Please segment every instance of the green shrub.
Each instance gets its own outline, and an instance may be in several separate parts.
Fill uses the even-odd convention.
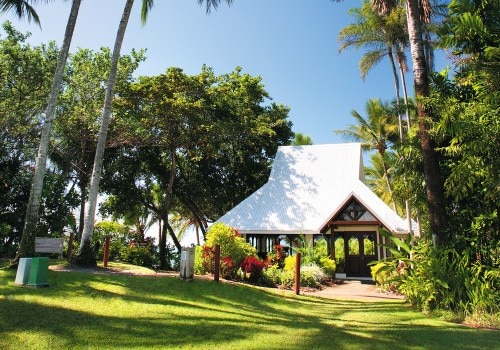
[[[278,267],[280,266],[276,265],[271,265],[263,270],[262,274],[265,281],[267,285],[270,285],[275,286],[281,284],[281,276],[283,272],[284,271]]]
[[[324,272],[329,278],[333,278],[335,274],[336,268],[336,261],[327,257],[321,257],[320,260],[320,266]]]
[[[155,268],[158,264],[155,258],[155,255],[151,248],[147,246],[142,247],[142,246],[133,247],[127,246],[123,246],[120,251],[119,256],[120,261],[140,266],[151,268]]]
[[[295,284],[295,271],[285,270],[281,273],[280,280],[280,284],[285,288],[293,288]]]

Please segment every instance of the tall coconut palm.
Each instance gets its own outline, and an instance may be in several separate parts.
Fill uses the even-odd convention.
[[[344,27],[340,32],[337,39],[340,43],[339,53],[350,47],[358,48],[363,47],[368,50],[362,57],[359,63],[361,74],[361,78],[364,80],[369,71],[384,58],[388,58],[392,69],[394,83],[396,95],[396,103],[398,107],[398,111],[401,110],[400,105],[400,77],[404,90],[404,96],[407,96],[404,74],[408,70],[406,62],[406,57],[405,52],[408,42],[406,31],[406,21],[404,9],[400,8],[396,8],[388,16],[382,16],[376,11],[373,8],[370,1],[364,0],[361,8],[353,8],[348,12],[355,17],[356,22]],[[403,139],[403,128],[401,115],[398,113],[399,129],[400,138]],[[399,77],[396,62],[399,69]],[[409,122],[409,117],[407,112],[407,119]]]
[[[34,256],[35,234],[35,230],[39,217],[39,210],[48,154],[50,135],[52,131],[55,118],[55,109],[60,90],[65,67],[72,38],[78,15],[81,0],[73,0],[73,1],[66,27],[63,43],[58,59],[49,98],[44,115],[45,119],[42,128],[41,137],[35,164],[34,177],[32,183],[29,200],[27,208],[22,236],[18,253],[15,260],[17,261],[20,257],[30,256]],[[7,1],[1,1],[5,9]],[[26,1],[14,1],[14,3],[26,3]]]
[[[434,119],[432,113],[423,103],[423,98],[429,97],[430,93],[429,80],[429,67],[426,61],[423,39],[423,31],[422,18],[429,18],[431,11],[429,0],[407,0],[406,5],[408,32],[412,59],[414,83],[417,105],[417,116],[420,144],[422,149],[424,173],[426,187],[427,207],[428,205],[430,226],[437,245],[445,244],[448,240],[444,194],[439,165],[439,161],[437,152],[435,148],[435,142],[430,134],[430,121]],[[400,2],[397,0],[373,0],[374,5],[383,15],[388,13]]]
[[[357,124],[351,125],[346,129],[342,130],[336,130],[335,132],[342,135],[348,139],[361,143],[363,150],[374,150],[379,153],[382,161],[383,171],[386,181],[387,189],[389,192],[394,210],[397,211],[397,207],[392,196],[392,187],[389,174],[389,168],[386,159],[386,151],[389,146],[394,140],[397,134],[397,124],[395,115],[392,112],[388,104],[382,102],[378,99],[370,99],[365,106],[365,111],[368,117],[366,118],[354,110],[350,113],[356,120]]]
[[[425,107],[422,100],[430,95],[429,84],[429,69],[424,48],[422,19],[430,18],[431,8],[429,0],[406,0],[407,25],[413,68],[414,85],[417,102],[417,115],[420,143],[422,149],[427,202],[431,230],[437,244],[440,245],[448,241],[445,206],[443,187],[441,180],[438,159],[438,155],[435,149],[435,144],[430,134],[430,125],[429,121],[433,119],[432,112]],[[372,4],[381,15],[386,15],[397,6],[401,2],[398,0],[372,0]]]
[[[108,127],[110,122],[111,114],[111,108],[117,73],[117,68],[121,47],[134,1],[135,0],[127,0],[123,11],[115,41],[112,58],[109,76],[106,88],[106,93],[101,122],[101,126],[98,137],[91,182],[86,209],[84,224],[84,229],[82,234],[80,248],[77,259],[74,261],[81,265],[95,265],[96,263],[91,247],[99,186],[102,170],[103,159]],[[144,25],[148,14],[154,4],[154,0],[142,0],[141,19]],[[216,9],[220,3],[220,0],[197,0],[200,5],[206,2],[206,10],[208,14],[212,8]],[[233,0],[225,0],[230,5]]]

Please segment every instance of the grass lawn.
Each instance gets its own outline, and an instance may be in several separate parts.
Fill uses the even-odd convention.
[[[315,297],[297,296],[290,292],[202,280],[185,282],[175,277],[132,276],[49,271],[49,288],[29,288],[14,285],[16,270],[0,269],[0,349],[219,349],[416,349],[493,349],[499,347],[500,331],[475,329],[429,318],[397,301],[366,302],[324,299]]]

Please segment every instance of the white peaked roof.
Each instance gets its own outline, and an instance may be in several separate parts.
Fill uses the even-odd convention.
[[[218,220],[236,228],[242,233],[267,234],[298,233],[319,233],[331,218],[339,212],[350,199],[354,198],[388,229],[395,233],[408,233],[408,223],[400,217],[362,182],[364,178],[361,145],[356,143],[302,146],[283,146],[278,148],[268,182]]]

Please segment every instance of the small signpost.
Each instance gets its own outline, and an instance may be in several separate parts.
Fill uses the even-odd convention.
[[[295,274],[295,294],[298,295],[300,294],[300,266],[301,254],[296,252]]]

